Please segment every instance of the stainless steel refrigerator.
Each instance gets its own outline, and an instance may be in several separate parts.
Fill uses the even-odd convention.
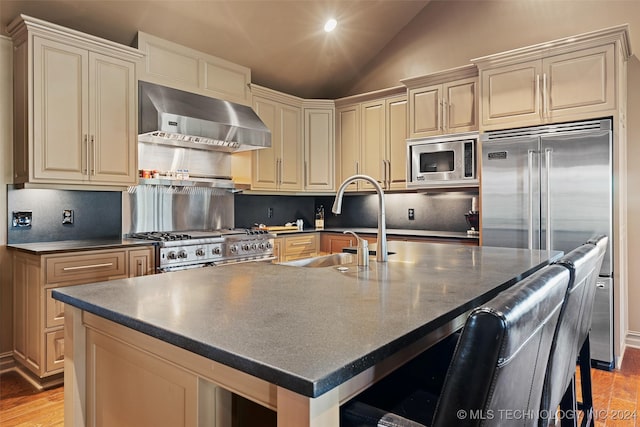
[[[597,120],[486,132],[482,136],[481,193],[482,197],[481,219],[483,245],[493,246],[561,250],[567,253],[585,242],[595,234],[605,234],[610,238],[597,285],[590,342],[593,366],[611,370],[614,366],[613,335],[612,223],[612,124],[610,119]]]

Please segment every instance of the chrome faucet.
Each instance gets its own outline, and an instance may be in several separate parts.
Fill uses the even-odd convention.
[[[347,230],[342,233],[347,234],[349,233],[353,235],[356,240],[357,246],[357,253],[356,251],[357,259],[357,265],[363,267],[369,267],[369,254],[368,241],[358,236],[354,231]]]
[[[377,238],[376,261],[381,262],[387,262],[388,260],[386,229],[385,209],[384,198],[384,193],[378,182],[373,178],[367,175],[355,175],[348,178],[342,183],[337,192],[335,200],[331,211],[336,214],[340,214],[342,209],[342,200],[346,187],[351,183],[358,180],[362,180],[370,182],[374,187],[378,194],[378,225]]]

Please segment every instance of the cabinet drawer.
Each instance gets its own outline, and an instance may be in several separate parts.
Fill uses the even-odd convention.
[[[80,282],[89,283],[91,282],[126,277],[126,265],[125,250],[73,255],[68,255],[57,257],[49,257],[46,261],[46,284],[62,282]]]
[[[62,330],[46,333],[46,372],[51,373],[56,370],[62,370],[64,367],[64,330]]]
[[[46,289],[46,302],[45,306],[46,312],[46,327],[49,328],[57,326],[64,326],[64,304],[57,300],[53,299],[52,294],[52,289]]]
[[[311,256],[316,254],[318,249],[317,246],[318,239],[314,234],[310,236],[303,236],[287,237],[285,240],[285,255],[287,259],[293,259],[290,257],[297,257],[301,255],[307,255]]]

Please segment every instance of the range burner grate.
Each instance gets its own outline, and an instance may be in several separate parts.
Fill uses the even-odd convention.
[[[129,238],[133,238],[140,239],[156,241],[166,241],[183,240],[187,240],[193,238],[188,234],[183,233],[165,232],[145,232],[141,233],[134,233],[129,235]]]

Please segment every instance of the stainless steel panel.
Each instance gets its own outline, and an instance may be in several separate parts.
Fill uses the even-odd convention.
[[[541,136],[541,209],[542,248],[547,248],[547,242],[551,243],[551,249],[568,252],[587,241],[591,237],[597,234],[604,234],[612,238],[612,189],[611,132],[593,130]],[[601,275],[607,276],[611,274],[611,240],[601,270]]]
[[[613,346],[613,279],[609,278],[599,278],[596,282],[596,291],[594,305],[592,324],[592,328],[590,334],[590,345],[592,362],[595,360],[597,365],[612,368],[614,363]]]
[[[527,248],[532,243],[534,248],[539,247],[540,232],[539,228],[540,218],[539,180],[538,141],[538,137],[521,137],[500,141],[491,141],[482,143],[482,227],[483,245],[492,246]]]
[[[234,196],[225,190],[213,188],[191,187],[168,187],[152,185],[140,185],[130,188],[129,192],[123,194],[122,200],[123,216],[122,220],[123,234],[151,231],[215,230],[229,228],[234,228]]]

